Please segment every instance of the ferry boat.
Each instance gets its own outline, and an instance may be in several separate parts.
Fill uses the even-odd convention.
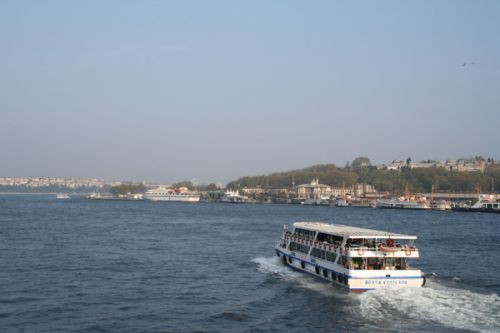
[[[360,198],[359,199],[355,199],[351,200],[350,205],[351,207],[360,208],[376,208],[376,201],[368,199]]]
[[[309,198],[301,202],[302,205],[306,205],[323,206],[328,206],[330,205],[329,198],[323,198],[313,199]]]
[[[397,198],[399,199],[381,199],[377,201],[377,208],[394,209],[409,209],[418,210],[431,209],[430,205],[426,202],[422,202],[411,200],[404,200]]]
[[[496,213],[500,213],[500,202],[499,202],[496,194],[480,194],[477,202],[470,206],[456,206],[451,209],[455,211],[470,212],[475,212]]]
[[[64,193],[58,193],[57,195],[56,193],[56,198],[59,199],[70,199],[70,196],[68,194]]]
[[[249,201],[249,199],[247,196],[241,195],[240,195],[238,190],[235,191],[227,190],[221,200],[221,202],[228,203],[244,203]]]
[[[347,288],[352,291],[361,292],[388,286],[401,287],[420,287],[425,285],[425,276],[419,269],[409,266],[408,260],[419,258],[419,251],[415,244],[416,236],[399,234],[349,226],[316,222],[295,222],[291,231],[285,226],[282,237],[275,245],[276,254],[281,258],[283,263],[297,270],[309,273],[333,283]]]
[[[349,207],[349,204],[345,198],[337,198],[335,202],[335,206],[338,207]]]
[[[200,202],[200,195],[192,192],[177,192],[173,189],[160,186],[160,187],[146,191],[143,196],[144,200],[159,201],[165,201],[186,202]]]

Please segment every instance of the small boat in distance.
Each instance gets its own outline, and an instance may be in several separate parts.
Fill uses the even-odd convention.
[[[68,194],[64,193],[58,193],[56,196],[57,199],[70,199],[70,196]]]
[[[295,222],[291,231],[285,226],[281,239],[275,244],[276,255],[281,258],[283,263],[297,270],[309,273],[320,278],[351,290],[360,292],[385,287],[422,287],[426,281],[424,275],[420,270],[409,265],[408,260],[419,258],[419,251],[414,243],[417,237],[412,235],[406,235],[348,226],[315,222]]]

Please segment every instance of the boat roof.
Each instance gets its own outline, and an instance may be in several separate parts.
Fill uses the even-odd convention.
[[[417,239],[417,236],[394,233],[350,226],[345,225],[322,223],[324,222],[297,222],[293,224],[294,228],[299,228],[312,231],[318,231],[323,233],[345,237],[346,238],[357,239],[361,238],[366,239],[384,238],[399,239]]]

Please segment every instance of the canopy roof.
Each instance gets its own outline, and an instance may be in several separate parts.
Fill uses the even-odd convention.
[[[318,231],[323,233],[345,237],[345,238],[358,239],[362,238],[365,239],[376,239],[374,238],[383,239],[387,238],[396,239],[417,239],[417,236],[401,234],[362,228],[355,227],[344,225],[323,223],[321,222],[297,222],[293,224],[294,228],[299,228],[312,231]]]

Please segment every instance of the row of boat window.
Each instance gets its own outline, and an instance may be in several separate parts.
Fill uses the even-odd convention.
[[[303,254],[308,254],[310,249],[310,246],[305,245],[294,242],[291,242],[289,248],[291,251],[295,251],[305,253]]]
[[[317,232],[308,230],[297,228],[293,231],[297,234],[311,240],[314,239],[315,235],[315,234]]]
[[[333,253],[323,250],[321,250],[317,248],[313,248],[311,254],[311,256],[313,256],[323,260],[332,261],[330,262],[335,262],[337,257],[335,253]]]
[[[310,255],[319,259],[335,262],[337,258],[337,254],[333,253],[323,250],[317,248],[313,248]],[[310,250],[310,246],[305,245],[294,242],[290,242],[290,246],[289,247],[290,251],[295,251],[300,252],[306,254],[308,254]]]
[[[405,258],[359,258],[355,257],[357,258],[352,258],[352,264],[351,268],[355,270],[378,270],[382,269],[405,270],[408,268],[408,260]]]

